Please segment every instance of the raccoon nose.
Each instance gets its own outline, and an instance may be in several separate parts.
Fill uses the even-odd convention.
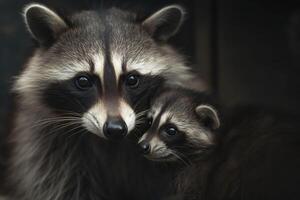
[[[108,120],[104,125],[103,130],[105,136],[110,139],[114,140],[118,140],[122,139],[126,136],[128,129],[127,131],[127,126],[125,122],[122,119],[118,118]]]
[[[144,141],[140,143],[140,147],[143,154],[149,154],[151,149],[150,144],[148,142]]]

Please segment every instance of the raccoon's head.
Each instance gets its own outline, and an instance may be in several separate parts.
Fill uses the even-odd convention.
[[[179,6],[173,5],[163,8],[139,23],[135,15],[113,8],[101,11],[84,11],[65,19],[48,7],[38,4],[30,4],[24,8],[24,19],[31,36],[36,40],[39,46],[34,53],[33,57],[29,60],[23,73],[17,79],[14,89],[19,96],[19,102],[27,108],[35,109],[35,112],[42,112],[46,110],[53,118],[75,116],[79,119],[81,126],[87,130],[103,138],[118,139],[122,138],[129,132],[134,129],[137,116],[149,107],[149,100],[156,89],[163,84],[180,85],[190,78],[189,70],[186,66],[184,59],[166,44],[167,39],[177,32],[183,21],[184,10]]]
[[[215,144],[215,138],[216,130],[220,125],[219,117],[215,108],[209,104],[210,100],[205,95],[192,91],[180,89],[164,91],[159,97],[155,99],[148,115],[150,129],[140,138],[139,143],[140,147],[146,158],[151,160],[160,161],[164,161],[189,160],[195,157],[199,158],[209,152]]]

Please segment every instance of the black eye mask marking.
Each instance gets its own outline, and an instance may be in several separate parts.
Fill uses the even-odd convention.
[[[123,81],[122,88],[122,92],[123,96],[132,107],[133,108],[135,108],[135,112],[140,112],[149,108],[150,106],[150,102],[153,97],[153,95],[159,87],[163,84],[164,80],[163,78],[159,76],[147,75],[138,75],[139,77],[139,82],[138,87],[134,88],[129,87],[123,82],[126,80],[124,80],[126,76],[122,77]],[[132,74],[136,74],[133,72],[129,73]]]
[[[98,88],[101,88],[100,81],[98,77],[94,75],[90,76],[90,78],[93,83],[93,85],[86,90],[77,89],[75,80],[80,77],[85,73],[80,73],[73,78],[68,80],[54,82],[49,85],[42,93],[42,102],[51,108],[55,111],[59,113],[70,112],[81,113],[81,114],[87,111],[94,105],[101,94]]]
[[[171,148],[177,145],[177,146],[181,146],[184,145],[186,134],[182,132],[178,129],[176,125],[172,124],[173,123],[166,122],[165,124],[160,127],[159,134],[159,138],[166,143],[166,145],[170,148]],[[181,144],[183,145],[180,145]]]

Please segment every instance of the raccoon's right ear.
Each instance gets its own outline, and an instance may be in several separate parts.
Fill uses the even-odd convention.
[[[24,19],[29,32],[30,32],[31,36],[36,40],[43,46],[48,45],[54,42],[62,32],[64,32],[68,27],[67,23],[57,14],[55,12],[43,5],[33,3],[35,4],[30,4],[24,7]]]
[[[217,111],[212,106],[208,105],[200,105],[198,106],[197,106],[195,111],[200,119],[201,122],[210,128],[212,128],[214,130],[220,127],[220,120]]]
[[[171,5],[163,8],[159,10],[143,21],[142,26],[153,38],[158,40],[160,41],[164,41],[168,40],[171,36],[175,35],[181,26],[184,20],[184,16],[185,12],[183,8],[181,6],[177,5]]]

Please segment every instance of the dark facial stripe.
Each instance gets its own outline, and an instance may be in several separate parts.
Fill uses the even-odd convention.
[[[157,130],[158,132],[159,126],[158,128],[161,118],[161,117],[163,114],[164,113],[165,113],[168,107],[171,103],[171,100],[169,100],[162,106],[161,110],[154,121],[152,126],[150,130],[152,131]]]
[[[84,91],[77,89],[74,83],[74,79],[69,79],[71,80],[67,80],[53,83],[48,85],[48,87],[43,90],[42,99],[43,103],[50,107],[54,111],[62,114],[66,114],[71,112],[78,113],[84,113],[88,110],[97,102],[98,96],[97,87],[100,87],[97,84],[93,87],[86,91]]]
[[[127,62],[123,57],[122,62],[122,70],[123,74],[125,74],[127,70],[127,66],[126,65]]]
[[[89,59],[91,60],[88,60],[88,61],[90,68],[90,72],[92,75],[95,71],[95,66],[93,60]]]
[[[104,94],[105,103],[108,108],[108,113],[114,115],[118,113],[118,101],[119,95],[118,90],[117,79],[112,61],[111,60],[111,56],[110,41],[111,29],[109,26],[105,26],[107,27],[104,34],[104,53],[105,53],[103,82]]]

